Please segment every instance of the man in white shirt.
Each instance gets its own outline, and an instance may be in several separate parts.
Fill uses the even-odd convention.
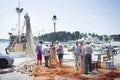
[[[81,61],[81,46],[79,44],[78,39],[75,43],[75,46],[73,46],[73,51],[75,59],[75,62],[76,70],[78,70],[78,64],[80,67]]]
[[[60,43],[59,41],[56,42],[57,46],[57,52],[60,65],[61,68],[62,65],[64,52],[63,51],[63,47]]]
[[[48,64],[50,54],[48,45],[46,44],[45,48],[43,49],[43,53],[45,61],[45,67],[49,67]]]

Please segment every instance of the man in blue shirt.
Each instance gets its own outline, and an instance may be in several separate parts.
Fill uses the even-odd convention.
[[[41,41],[36,45],[36,49],[37,61],[37,66],[40,60],[40,65],[42,65],[42,42]]]

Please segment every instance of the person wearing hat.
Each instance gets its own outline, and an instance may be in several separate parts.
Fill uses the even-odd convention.
[[[92,48],[90,45],[90,42],[86,41],[85,41],[84,52],[84,68],[85,66],[84,70],[84,74],[88,74],[88,70],[91,72],[92,72],[92,51],[93,53]],[[88,69],[88,68],[89,68],[90,69]]]

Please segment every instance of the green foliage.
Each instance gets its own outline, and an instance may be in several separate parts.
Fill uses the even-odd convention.
[[[76,31],[72,33],[64,31],[60,31],[58,32],[53,33],[55,32],[53,32],[45,34],[40,36],[35,37],[33,38],[44,41],[56,42],[54,41],[58,40],[62,42],[71,40],[75,40],[83,38],[87,38],[88,35],[92,36],[90,37],[95,37],[99,39],[99,40],[103,40],[103,36],[104,36],[106,42],[107,41],[110,39],[112,39],[116,41],[120,41],[120,34],[116,35],[111,35],[110,37],[107,35],[99,35],[94,33],[81,33],[78,31]]]

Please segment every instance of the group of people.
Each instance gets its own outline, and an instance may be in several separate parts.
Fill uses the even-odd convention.
[[[92,54],[91,56],[92,52],[92,48],[89,44],[91,43],[88,41],[80,41],[79,43],[78,39],[75,43],[75,45],[74,45],[72,50],[74,54],[75,60],[75,64],[77,71],[79,66],[80,66],[80,67],[84,72],[84,74],[88,74],[88,69],[91,73],[92,71]]]
[[[36,48],[37,58],[37,64],[38,66],[40,60],[40,65],[42,65],[42,55],[44,55],[45,63],[45,67],[47,67],[51,66],[53,62],[58,63],[59,63],[60,67],[62,66],[63,60],[64,50],[63,52],[63,47],[58,40],[56,43],[56,45],[52,43],[50,45],[46,44],[46,45],[42,50],[42,43],[41,41],[37,44]],[[87,41],[78,41],[78,39],[75,43],[75,44],[72,49],[73,54],[74,52],[75,62],[75,66],[78,71],[79,67],[83,70],[84,70],[84,74],[88,74],[88,71],[92,72],[92,47],[88,44],[91,44]],[[58,58],[57,60],[56,54],[57,52]]]
[[[44,57],[45,63],[45,67],[48,67],[52,65],[53,64],[58,64],[59,63],[60,67],[62,66],[63,58],[63,54],[64,54],[62,45],[61,45],[59,41],[56,41],[56,45],[54,45],[53,41],[50,45],[46,44],[44,48],[42,48],[42,42],[40,41],[36,46],[37,60],[37,66],[40,62],[40,65],[42,65],[42,54]],[[56,53],[58,55],[58,59],[57,60]],[[59,59],[59,62],[58,61]]]

